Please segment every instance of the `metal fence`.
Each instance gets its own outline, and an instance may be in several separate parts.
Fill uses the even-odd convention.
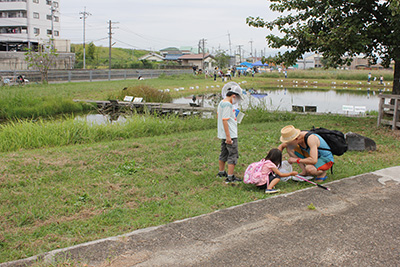
[[[192,73],[192,69],[128,69],[126,70],[55,70],[49,71],[48,76],[48,82],[69,82],[88,81],[115,80],[138,79],[140,76],[145,79],[156,78],[163,74],[167,75],[186,74]],[[27,79],[31,82],[40,82],[41,78],[40,72],[36,71],[31,71],[0,71],[0,76],[4,78],[9,77],[16,77],[21,74]]]

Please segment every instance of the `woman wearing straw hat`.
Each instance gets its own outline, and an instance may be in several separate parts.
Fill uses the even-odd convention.
[[[288,125],[281,129],[281,135],[280,140],[282,143],[278,148],[282,151],[285,147],[290,157],[287,161],[292,164],[297,163],[303,171],[298,175],[304,176],[309,175],[316,176],[316,181],[324,181],[327,179],[326,172],[333,166],[334,162],[333,154],[328,149],[330,149],[325,140],[317,134],[312,133],[308,138],[306,144],[305,137],[308,132],[297,129],[292,125]]]

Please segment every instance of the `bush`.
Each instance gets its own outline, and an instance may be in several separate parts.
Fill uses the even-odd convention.
[[[119,99],[124,99],[126,95],[127,96],[142,97],[146,102],[167,103],[172,102],[172,98],[170,94],[169,93],[161,92],[156,89],[146,85],[137,85],[139,86],[129,87],[122,90],[119,96],[116,97]]]

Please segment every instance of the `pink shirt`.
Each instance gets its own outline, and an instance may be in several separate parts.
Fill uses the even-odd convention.
[[[259,186],[263,185],[267,183],[269,178],[269,174],[272,172],[272,168],[277,168],[277,167],[272,161],[268,160],[266,160],[261,170],[262,176],[262,178],[259,183],[255,184],[258,186]]]

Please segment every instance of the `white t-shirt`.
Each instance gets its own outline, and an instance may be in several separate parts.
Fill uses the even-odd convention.
[[[233,110],[233,105],[228,101],[221,101],[218,106],[217,114],[218,118],[217,117],[218,125],[218,138],[221,139],[226,139],[226,136],[223,124],[223,120],[227,120],[230,136],[232,138],[236,138],[238,137],[237,128],[237,122],[236,117]]]

